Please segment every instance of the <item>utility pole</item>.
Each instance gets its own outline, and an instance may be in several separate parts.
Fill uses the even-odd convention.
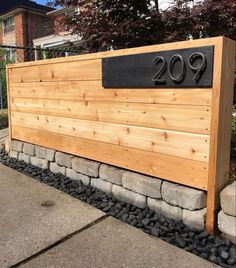
[[[159,11],[159,0],[154,0],[155,4],[157,10]]]

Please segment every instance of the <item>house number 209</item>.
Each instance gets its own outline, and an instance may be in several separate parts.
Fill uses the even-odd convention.
[[[176,54],[174,55],[173,55],[168,64],[165,58],[161,56],[157,56],[153,61],[158,68],[158,70],[152,79],[152,81],[153,81],[159,84],[165,84],[167,80],[163,79],[163,75],[167,72],[172,81],[176,83],[176,84],[181,83],[184,79],[186,75],[186,63],[182,56],[180,54]],[[200,52],[196,52],[192,54],[191,54],[189,58],[187,63],[190,69],[192,70],[193,74],[193,79],[197,84],[200,79],[202,75],[205,71],[207,66],[206,56],[202,53]],[[178,74],[174,74],[173,71],[174,66],[176,63],[180,63],[180,70]],[[198,64],[193,64],[197,61],[195,60],[198,60]]]

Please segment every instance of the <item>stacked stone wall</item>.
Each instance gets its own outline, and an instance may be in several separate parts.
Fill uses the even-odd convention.
[[[199,229],[204,229],[206,210],[206,192],[156,178],[133,172],[84,158],[71,155],[65,153],[35,145],[14,140],[11,145],[10,156],[44,169],[48,169],[54,173],[60,173],[73,180],[80,180],[85,185],[90,185],[108,194],[112,195],[119,200],[127,202],[142,208],[148,207],[152,210],[163,215],[177,220],[181,220],[189,226]]]
[[[230,239],[234,242],[236,243],[236,181],[233,182],[233,183],[229,185],[221,192],[220,196],[221,210],[218,215],[218,226],[220,230],[226,237]]]

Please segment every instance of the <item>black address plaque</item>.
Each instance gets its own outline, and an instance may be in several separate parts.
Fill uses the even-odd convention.
[[[177,88],[190,87],[188,88],[201,87],[205,88],[208,87],[212,87],[213,71],[214,46],[207,46],[205,47],[201,47],[186,49],[173,50],[169,51],[155,52],[139,54],[123,56],[111,57],[102,59],[102,82],[104,88]]]

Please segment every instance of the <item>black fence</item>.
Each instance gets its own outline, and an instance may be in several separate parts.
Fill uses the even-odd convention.
[[[6,45],[0,45],[0,129],[8,126],[8,114],[7,110],[8,106],[7,95],[6,70],[6,65],[8,64],[39,60],[55,58],[66,57],[79,54],[79,50],[75,47],[51,48],[42,48],[26,47]]]

